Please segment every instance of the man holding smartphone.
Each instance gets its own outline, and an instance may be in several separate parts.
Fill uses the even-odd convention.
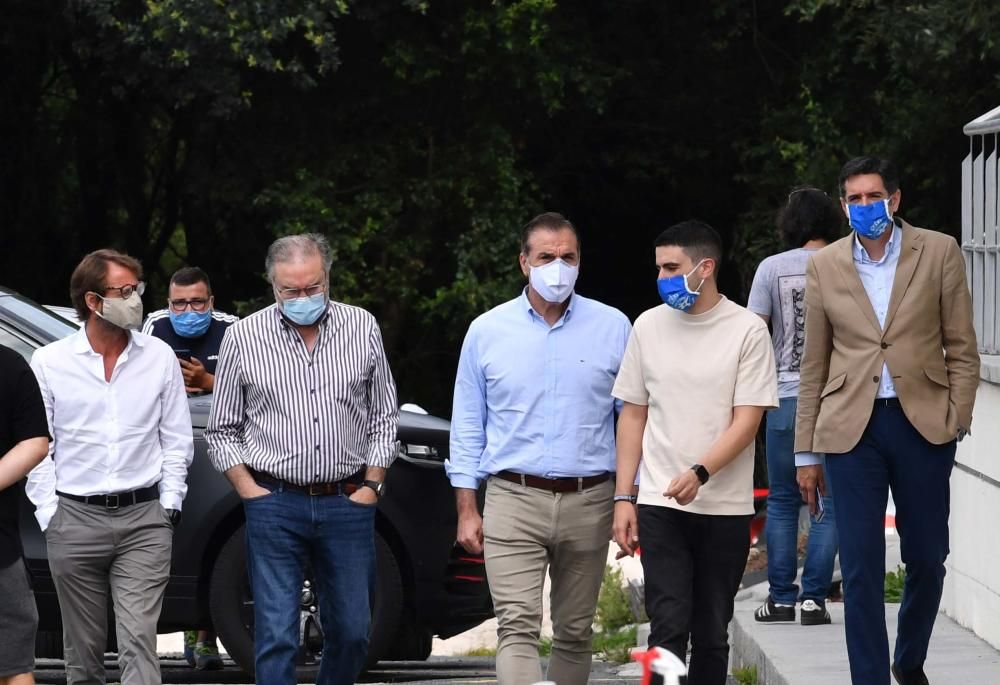
[[[142,332],[160,338],[169,344],[178,358],[188,392],[213,392],[216,366],[223,337],[227,328],[237,321],[238,317],[214,309],[214,298],[209,278],[206,272],[198,267],[182,267],[171,278],[168,291],[167,307],[149,314],[143,326]]]
[[[172,347],[180,365],[186,389],[188,393],[213,392],[216,366],[223,337],[229,326],[238,321],[238,317],[215,310],[211,285],[207,273],[199,267],[183,267],[172,275],[168,291],[167,308],[153,312],[146,319],[141,332],[161,339]],[[188,664],[201,670],[219,670],[224,666],[218,651],[215,633],[207,630],[190,630],[184,632],[184,657]]]

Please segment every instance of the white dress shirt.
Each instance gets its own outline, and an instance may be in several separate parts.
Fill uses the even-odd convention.
[[[186,472],[193,458],[193,441],[190,414],[179,364],[169,345],[160,340],[134,331],[118,359],[109,383],[105,378],[103,357],[92,349],[84,328],[75,334],[37,350],[30,361],[43,397],[52,439],[48,456],[29,474],[26,492],[36,507],[36,518],[44,531],[58,504],[56,491],[85,496],[127,492],[159,484],[159,500],[164,508],[180,510],[186,491]]]

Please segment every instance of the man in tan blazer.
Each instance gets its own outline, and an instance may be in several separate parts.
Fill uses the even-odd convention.
[[[895,216],[901,200],[898,175],[891,161],[863,156],[845,164],[839,178],[840,201],[854,231],[813,256],[807,269],[805,341],[797,415],[795,448],[799,484],[804,498],[815,511],[817,491],[825,495],[822,454],[835,496],[845,597],[847,643],[853,685],[888,685],[890,668],[883,601],[885,567],[884,514],[890,487],[897,509],[896,523],[907,574],[891,671],[901,685],[927,685],[923,665],[942,591],[948,545],[949,481],[957,442],[969,428],[979,376],[979,361],[963,257],[953,237],[909,225]]]

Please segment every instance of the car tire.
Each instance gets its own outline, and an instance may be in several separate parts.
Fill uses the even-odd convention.
[[[407,613],[401,624],[391,645],[384,658],[388,660],[399,661],[425,661],[430,655],[432,650],[433,638],[431,631],[417,623],[411,612]]]
[[[248,621],[253,607],[247,602],[250,596],[245,543],[245,526],[240,526],[222,546],[212,571],[209,589],[209,609],[215,631],[230,656],[249,676],[254,674],[254,643]],[[372,665],[388,651],[398,628],[403,599],[402,580],[398,565],[390,547],[376,531],[375,538],[376,560],[376,584],[372,605],[372,628],[370,633],[368,666]]]

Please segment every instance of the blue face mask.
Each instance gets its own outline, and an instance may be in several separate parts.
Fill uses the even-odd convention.
[[[861,236],[873,240],[879,238],[892,224],[888,198],[879,202],[874,202],[867,205],[847,205],[850,226]]]
[[[699,285],[697,290],[691,290],[687,283],[687,277],[700,267],[704,260],[701,260],[689,274],[681,274],[671,277],[657,279],[657,286],[659,293],[665,304],[682,312],[686,312],[694,305],[704,281]]]
[[[292,323],[303,326],[310,326],[317,322],[327,308],[327,302],[325,293],[319,293],[308,297],[301,297],[284,301],[279,301],[279,305],[284,316]]]
[[[190,311],[186,311],[180,314],[175,314],[172,310],[169,314],[172,327],[176,334],[181,337],[188,338],[197,338],[202,336],[209,328],[211,321],[211,309],[202,312]]]

